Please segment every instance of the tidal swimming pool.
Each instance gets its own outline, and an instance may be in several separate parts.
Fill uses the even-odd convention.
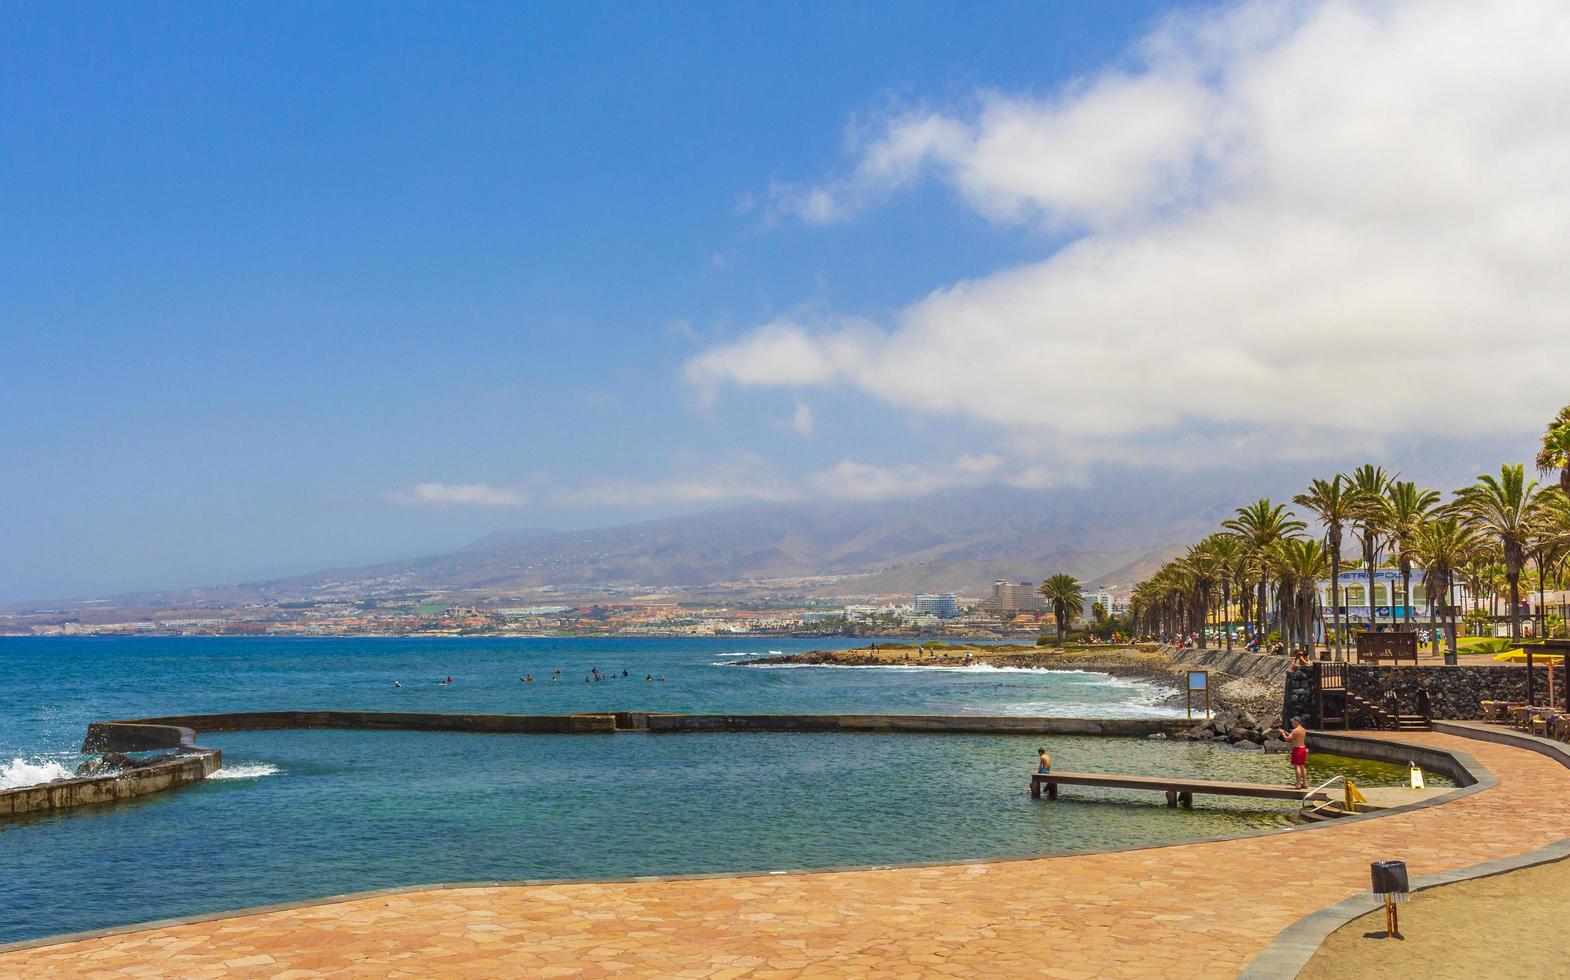
[[[1026,790],[1038,743],[1047,745],[1059,768],[1281,783],[1289,778],[1285,756],[1244,752],[1215,744],[1109,738],[1028,736],[732,733],[538,736],[304,730],[200,735],[198,742],[224,750],[224,770],[201,785],[129,803],[19,821],[0,831],[7,900],[0,904],[0,942],[392,886],[440,882],[735,872],[1018,857],[1092,849],[1164,844],[1289,826],[1291,804],[1199,798],[1193,811],[1167,809],[1160,795],[1074,787],[1055,803],[1030,799]],[[1311,760],[1312,779],[1348,773],[1365,785],[1400,785],[1404,768],[1316,754]]]

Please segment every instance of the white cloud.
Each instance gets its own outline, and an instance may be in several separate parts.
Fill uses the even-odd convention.
[[[815,423],[813,411],[807,403],[798,400],[795,404],[795,408],[789,423],[791,429],[804,438],[811,435]]]
[[[759,456],[744,455],[714,464],[688,466],[681,476],[647,481],[624,481],[600,484],[560,494],[559,502],[579,505],[619,506],[716,505],[734,503],[780,503],[808,499],[878,500],[917,497],[943,490],[1011,481],[1014,474],[1004,459],[996,454],[964,455],[930,467],[915,464],[877,465],[846,459],[830,467],[813,472],[802,479],[783,477]]]
[[[1078,80],[1042,97],[988,93],[974,111],[905,113],[856,146],[849,177],[773,195],[777,207],[815,221],[839,220],[921,179],[940,179],[985,217],[1078,233],[1079,237],[1044,260],[941,288],[907,306],[882,327],[855,320],[774,321],[689,360],[686,377],[701,388],[847,386],[908,410],[979,419],[1052,458],[1192,462],[1194,453],[1229,452],[1281,459],[1378,444],[1387,433],[1456,437],[1527,433],[1562,401],[1570,354],[1570,138],[1570,5],[1556,0],[1325,3],[1258,2],[1169,20],[1134,49],[1136,65]]]
[[[742,455],[716,464],[687,465],[679,476],[645,481],[618,481],[598,484],[561,494],[561,502],[574,505],[613,506],[711,505],[741,502],[783,502],[796,499],[799,495],[798,488],[780,477],[758,456]]]
[[[864,500],[875,500],[921,496],[939,491],[994,482],[997,472],[1005,463],[1000,457],[990,454],[962,456],[944,466],[928,467],[912,464],[881,466],[845,460],[830,468],[811,475],[807,483],[819,496]]]
[[[387,497],[394,502],[407,505],[467,505],[493,507],[512,507],[525,505],[529,500],[526,495],[514,489],[483,484],[451,484],[435,482],[417,484],[413,489],[390,492]]]

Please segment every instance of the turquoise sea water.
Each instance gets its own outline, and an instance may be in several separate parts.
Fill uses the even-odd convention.
[[[292,731],[201,736],[224,752],[225,770],[200,786],[121,805],[13,822],[0,829],[6,900],[0,902],[0,941],[387,886],[436,882],[763,870],[991,858],[1176,841],[1284,826],[1289,806],[1202,800],[1193,812],[1169,811],[1158,797],[1086,789],[1051,804],[1029,799],[1025,787],[1039,739],[1032,737],[799,734],[509,736],[392,732]],[[733,667],[738,655],[824,647],[824,640],[314,640],[140,638],[0,641],[0,766],[72,766],[87,721],[165,713],[286,708],[543,713],[622,709],[752,713],[821,711],[1131,716],[1170,712],[1155,687],[1095,674],[1030,671]],[[1286,761],[1216,746],[1127,739],[1058,738],[1048,743],[1060,767],[1282,782]],[[1400,780],[1397,769],[1315,757],[1316,777],[1351,768],[1369,785]],[[584,683],[590,667],[628,677]]]

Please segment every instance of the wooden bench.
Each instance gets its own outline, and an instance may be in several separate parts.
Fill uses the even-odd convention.
[[[1194,793],[1298,801],[1331,799],[1326,792],[1320,791],[1311,793],[1286,786],[1192,779],[1180,777],[1132,775],[1055,771],[1047,774],[1031,772],[1030,792],[1033,798],[1041,798],[1044,790],[1048,799],[1057,799],[1059,785],[1078,785],[1122,789],[1164,791],[1168,806],[1192,806]]]

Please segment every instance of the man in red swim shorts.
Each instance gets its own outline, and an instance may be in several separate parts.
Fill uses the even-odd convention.
[[[1307,789],[1307,777],[1306,764],[1308,751],[1306,745],[1307,732],[1300,718],[1294,717],[1291,722],[1292,726],[1291,730],[1277,729],[1291,747],[1290,754],[1290,763],[1294,770],[1297,789]]]

